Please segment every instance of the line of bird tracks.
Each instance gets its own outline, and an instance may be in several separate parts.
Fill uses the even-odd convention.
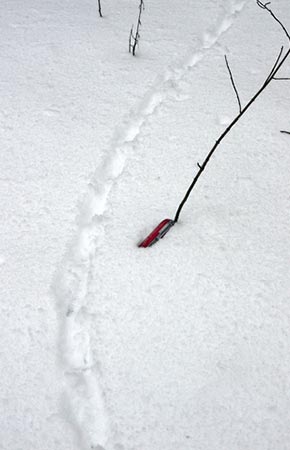
[[[109,417],[106,408],[100,373],[92,355],[90,343],[89,322],[85,308],[92,271],[98,261],[98,250],[102,245],[105,232],[104,217],[111,189],[121,175],[134,143],[147,120],[164,101],[172,90],[177,89],[179,81],[183,79],[189,70],[193,69],[218,42],[219,38],[231,27],[236,17],[242,10],[248,0],[233,0],[226,3],[223,16],[219,18],[217,23],[204,33],[200,49],[186,57],[182,65],[166,71],[164,75],[147,93],[142,101],[131,114],[131,119],[123,124],[122,129],[115,132],[108,155],[101,166],[96,171],[88,185],[88,189],[78,214],[78,230],[72,242],[68,245],[68,250],[57,272],[53,287],[57,301],[61,308],[60,345],[61,356],[64,367],[66,398],[70,411],[70,419],[73,423],[78,434],[83,449],[106,450],[111,450]]]

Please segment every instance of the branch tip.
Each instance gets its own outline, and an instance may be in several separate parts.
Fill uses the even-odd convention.
[[[235,84],[231,70],[229,65],[228,60],[226,55],[224,55],[226,64],[229,74],[232,86],[234,90],[238,103],[239,109],[240,114],[242,110],[242,108],[241,103],[238,91]]]

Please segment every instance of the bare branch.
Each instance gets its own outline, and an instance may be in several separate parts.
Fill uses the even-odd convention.
[[[278,64],[272,74],[267,84],[271,81],[272,81],[273,78],[275,78],[275,76],[280,69],[282,65],[283,65],[285,61],[288,57],[290,52],[290,47],[285,54],[282,59]]]
[[[131,54],[131,51],[134,57],[136,53],[136,48],[139,42],[140,36],[139,29],[142,24],[141,23],[141,18],[142,12],[145,9],[144,0],[140,0],[139,7],[139,13],[138,17],[136,31],[134,36],[133,30],[133,26],[132,26],[129,39],[129,51]]]
[[[290,131],[281,130],[280,132],[285,134],[289,134],[290,136]]]
[[[184,205],[191,193],[198,180],[217,148],[226,136],[240,119],[244,114],[247,110],[262,93],[273,79],[290,54],[290,47],[285,54],[281,60],[281,56],[283,51],[283,47],[282,47],[271,71],[266,80],[259,89],[253,96],[240,112],[232,121],[229,125],[219,137],[205,158],[201,165],[199,163],[199,169],[197,173],[191,183],[178,207],[174,218],[174,222],[178,222],[179,216]]]
[[[277,81],[284,80],[290,80],[290,78],[275,77],[273,77],[273,80],[279,80]]]
[[[283,24],[272,11],[268,6],[271,2],[264,3],[264,4],[259,0],[257,0],[257,5],[263,9],[267,10],[274,19],[275,21],[279,23],[286,35],[289,41],[290,41],[290,35],[287,30]]]
[[[278,56],[273,67],[270,72],[265,82],[266,83],[272,78],[275,71],[282,55],[284,49],[283,45],[281,48]]]
[[[225,60],[227,68],[229,73],[232,86],[236,95],[237,101],[238,101],[239,109],[240,114],[242,110],[239,94],[235,84],[231,70],[227,59],[227,57],[225,54]]]
[[[101,4],[101,0],[98,0],[98,6],[99,16],[102,17],[103,17],[102,13]]]

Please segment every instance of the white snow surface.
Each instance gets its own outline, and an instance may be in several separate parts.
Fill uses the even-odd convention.
[[[127,52],[130,27],[137,20],[139,0],[103,0],[103,18],[98,17],[97,1],[2,0],[0,20],[0,130],[1,134],[0,177],[1,206],[0,243],[1,312],[0,317],[0,449],[9,450],[290,450],[290,235],[290,136],[279,131],[290,130],[289,114],[290,96],[289,81],[273,81],[225,138],[202,175],[175,226],[164,239],[151,248],[139,249],[137,244],[165,217],[171,218],[208,151],[239,110],[223,57],[226,53],[244,106],[265,80],[282,46],[290,46],[281,27],[252,0],[146,0],[136,58]],[[290,31],[290,1],[274,0],[270,6]],[[289,77],[290,64],[287,60],[278,76]]]

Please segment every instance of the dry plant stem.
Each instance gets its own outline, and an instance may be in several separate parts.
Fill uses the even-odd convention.
[[[141,18],[142,12],[144,9],[144,0],[140,0],[139,9],[139,13],[137,23],[136,32],[134,36],[133,29],[133,25],[130,32],[129,41],[129,51],[131,54],[131,51],[134,57],[136,54],[136,48],[139,42],[140,36],[139,30],[141,25]],[[133,45],[132,43],[133,40]]]
[[[174,220],[176,222],[178,221],[181,211],[190,194],[197,182],[202,173],[206,167],[212,156],[215,151],[221,142],[249,108],[261,94],[265,90],[272,80],[275,80],[275,76],[288,57],[290,53],[290,49],[289,48],[283,57],[283,47],[281,47],[280,51],[270,72],[267,78],[263,84],[257,92],[253,96],[247,104],[241,109],[239,113],[233,120],[230,124],[219,137],[210,151],[207,155],[202,164],[198,164],[199,169],[187,191],[176,212]],[[290,41],[290,36],[288,32],[284,26],[281,22],[268,7],[268,3],[263,4],[261,1],[257,0],[258,6],[268,11],[274,19],[274,20],[278,22],[284,31],[289,41]],[[231,77],[232,84],[234,88],[233,78]],[[231,73],[228,64],[227,64],[229,72]]]
[[[285,134],[289,134],[290,136],[290,131],[281,130],[280,132]]]
[[[290,54],[290,48],[286,53],[281,60],[280,59],[283,51],[283,47],[282,47],[274,66],[275,68],[271,76],[268,76],[266,80],[261,87],[251,99],[220,136],[206,157],[202,164],[198,164],[199,170],[193,180],[184,197],[177,210],[174,220],[176,222],[178,221],[180,213],[191,192],[198,180],[208,163],[211,157],[219,145],[225,137],[233,127],[239,120],[248,109],[266,88],[272,80]],[[276,63],[280,60],[281,61],[277,64]]]
[[[102,17],[103,17],[102,12],[101,4],[101,0],[98,0],[98,6],[99,16]]]
[[[263,9],[267,10],[276,22],[278,22],[282,28],[286,35],[289,41],[290,41],[290,35],[289,33],[283,24],[276,16],[268,6],[271,2],[264,3],[264,4],[259,0],[257,0],[257,5]]]
[[[232,86],[236,95],[239,107],[239,111],[241,114],[242,109],[240,99],[237,88],[236,87],[232,73],[227,59],[227,57],[225,54],[225,60],[228,71],[230,76],[230,81],[231,79]]]
[[[274,76],[288,57],[290,53],[290,48],[276,67],[274,71],[272,76],[267,78],[263,85],[261,87],[241,111],[224,131],[220,136],[206,157],[202,164],[198,164],[199,170],[194,178],[185,195],[176,212],[174,220],[176,222],[178,221],[180,213],[191,192],[198,180],[208,163],[211,157],[219,145],[228,133],[244,114],[248,109],[266,88],[273,79]]]

